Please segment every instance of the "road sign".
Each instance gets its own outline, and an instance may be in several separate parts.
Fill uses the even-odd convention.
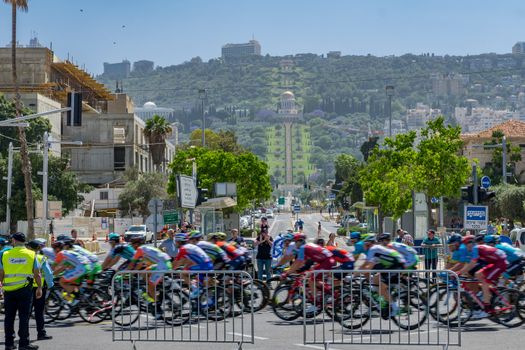
[[[434,204],[439,203],[439,198],[433,197],[431,199],[431,203],[432,203]]]
[[[480,230],[487,229],[488,223],[488,216],[489,212],[488,210],[488,206],[472,205],[466,205],[464,208],[464,229],[473,229]]]
[[[295,210],[293,211],[297,213],[300,212],[301,208],[300,205],[296,204],[297,205],[294,205],[293,209]]]
[[[164,211],[163,214],[163,220],[165,225],[170,224],[176,224],[179,222],[179,218],[178,211],[174,210],[170,210],[168,211]]]
[[[336,198],[336,194],[332,193],[330,193],[329,196],[329,200],[335,200]]]
[[[148,203],[148,209],[151,215],[152,214],[159,213],[162,211],[163,207],[163,202],[162,200],[157,198],[152,198]]]
[[[163,215],[159,214],[157,214],[156,219],[156,227],[155,224],[155,215],[150,215],[146,220],[146,225],[149,230],[155,233],[159,231],[161,231],[160,230],[164,224],[164,222]]]
[[[182,208],[187,208],[194,209],[196,205],[198,195],[196,186],[194,178],[190,176],[180,175],[179,174],[177,184],[177,194],[179,198],[180,202]]]
[[[487,176],[483,176],[481,179],[481,187],[488,189],[491,185],[491,181],[489,177]]]
[[[278,202],[279,205],[284,205],[285,203],[285,197],[279,197]]]

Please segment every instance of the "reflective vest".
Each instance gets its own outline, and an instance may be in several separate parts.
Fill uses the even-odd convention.
[[[32,251],[24,247],[16,247],[11,250],[4,252],[2,256],[2,263],[4,272],[3,291],[14,291],[22,288],[28,285],[29,281],[31,281],[33,277],[33,269],[35,262],[35,252]]]
[[[42,285],[43,287],[45,282],[44,277],[43,265],[47,262],[47,257],[44,256],[39,254],[36,254],[35,256],[37,260],[38,264],[38,267],[37,267],[40,272],[42,280]],[[36,288],[37,286],[36,280],[33,280],[33,287]]]

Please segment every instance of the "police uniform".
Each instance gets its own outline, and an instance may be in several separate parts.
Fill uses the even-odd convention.
[[[45,240],[41,239],[37,239],[28,243],[28,247],[32,250],[36,252],[36,257],[39,271],[41,275],[42,287],[42,297],[37,299],[37,285],[36,281],[33,281],[33,292],[32,309],[34,309],[34,317],[36,322],[37,336],[37,340],[48,340],[53,338],[47,335],[45,328],[44,312],[45,312],[46,297],[48,288],[53,287],[53,273],[48,263],[48,258],[44,255],[38,254],[38,250],[45,245]]]
[[[4,298],[5,318],[4,322],[5,342],[5,346],[6,350],[15,349],[14,342],[15,334],[14,327],[14,323],[17,313],[19,318],[19,329],[18,334],[20,338],[19,345],[20,350],[38,349],[38,347],[29,343],[29,322],[32,298],[33,298],[33,280],[34,276],[33,271],[37,266],[36,253],[22,246],[15,246],[13,249],[3,252],[0,261],[0,268],[3,272],[4,276],[2,283],[4,291]],[[25,235],[22,233],[16,233],[11,237],[16,241],[21,243],[25,241]]]

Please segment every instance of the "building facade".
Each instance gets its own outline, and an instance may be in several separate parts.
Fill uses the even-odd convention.
[[[146,120],[151,119],[154,115],[158,115],[165,118],[167,121],[171,121],[175,120],[174,114],[175,110],[171,108],[159,107],[153,102],[150,101],[145,103],[142,107],[135,107],[135,112],[141,119]]]
[[[253,56],[261,56],[261,47],[260,43],[256,40],[250,40],[248,43],[234,44],[229,43],[223,46],[221,51],[223,59],[235,58],[239,58]]]
[[[515,54],[525,54],[525,42],[517,42],[512,48],[512,53]]]
[[[140,60],[133,63],[133,71],[134,73],[143,74],[147,74],[153,72],[154,68],[154,63],[153,61],[145,60]]]
[[[129,61],[127,60],[123,60],[122,62],[118,63],[110,63],[104,62],[104,75],[111,79],[124,79],[129,77],[131,69],[131,65]]]

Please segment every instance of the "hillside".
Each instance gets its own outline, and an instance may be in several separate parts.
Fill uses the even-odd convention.
[[[123,80],[124,91],[131,95],[138,106],[147,101],[153,101],[159,106],[176,108],[175,119],[181,123],[181,133],[186,134],[200,126],[200,102],[197,89],[207,88],[207,125],[213,129],[234,129],[240,142],[271,164],[272,174],[276,180],[284,176],[279,151],[284,147],[278,143],[278,132],[275,114],[281,93],[285,90],[293,91],[299,104],[304,105],[304,116],[301,126],[297,128],[299,135],[294,135],[298,145],[306,145],[295,153],[294,163],[301,166],[301,174],[320,174],[316,178],[323,180],[333,175],[333,158],[340,153],[350,153],[360,158],[359,148],[370,131],[381,134],[387,120],[385,86],[392,85],[396,88],[393,103],[393,119],[403,117],[407,108],[414,108],[418,102],[441,109],[451,122],[455,107],[465,105],[466,99],[477,99],[480,104],[500,109],[516,110],[516,96],[524,91],[523,57],[519,55],[504,55],[488,54],[473,56],[461,56],[406,55],[397,57],[345,56],[338,58],[328,58],[310,54],[282,57],[261,56],[234,62],[224,62],[217,58],[204,63],[197,57],[183,64],[159,68],[147,75],[132,72],[128,79]],[[100,75],[98,79],[113,89],[116,83]],[[296,181],[299,173],[294,170]]]

